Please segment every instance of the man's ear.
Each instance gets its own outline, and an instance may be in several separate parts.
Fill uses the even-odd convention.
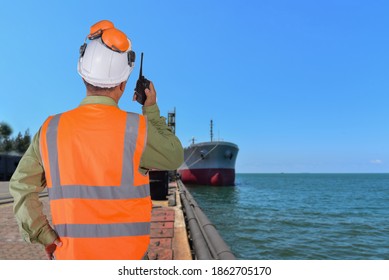
[[[126,81],[122,82],[119,86],[121,91],[124,92],[126,85],[127,82]]]

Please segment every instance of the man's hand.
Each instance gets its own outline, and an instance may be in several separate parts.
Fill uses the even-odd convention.
[[[153,84],[150,80],[150,89],[147,89],[146,87],[145,91],[146,97],[147,97],[143,106],[151,106],[155,104],[156,104],[156,92]],[[133,100],[134,101],[136,101],[136,96],[134,93]]]
[[[46,255],[49,260],[53,260],[54,259],[54,255],[53,255],[58,245],[58,247],[61,247],[62,245],[62,243],[58,237],[57,239],[53,241],[53,243],[46,245],[45,248]]]

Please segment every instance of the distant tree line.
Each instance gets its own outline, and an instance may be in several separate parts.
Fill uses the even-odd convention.
[[[0,122],[0,152],[3,153],[7,153],[13,151],[22,154],[26,151],[29,146],[31,142],[31,138],[30,133],[28,128],[25,132],[23,136],[21,132],[17,133],[19,134],[14,138],[10,137],[13,131],[11,127],[11,126],[4,122]]]

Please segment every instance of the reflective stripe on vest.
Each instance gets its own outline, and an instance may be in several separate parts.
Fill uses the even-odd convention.
[[[57,249],[56,255],[57,259],[141,259],[147,250],[149,240],[151,213],[151,203],[148,176],[141,175],[138,170],[141,156],[146,145],[147,122],[144,116],[131,113],[126,113],[112,106],[96,105],[84,105],[74,110],[48,118],[42,127],[40,142],[41,153],[44,166],[50,201],[50,205],[54,227],[63,242],[63,246]],[[95,114],[109,114],[115,134],[123,136],[109,139],[103,130],[100,131],[93,117],[90,121],[92,137],[83,131],[82,135],[90,139],[96,139],[96,143],[84,143],[83,138],[77,139],[77,135],[69,135],[69,131],[75,132],[73,126],[74,120],[89,122],[83,117]],[[84,176],[79,180],[72,172],[80,174],[80,168],[84,169],[87,174],[94,175],[92,168],[96,168],[96,179],[91,176]],[[110,125],[106,117],[100,120],[107,129]],[[110,161],[110,155],[122,161],[118,163]],[[98,152],[102,144],[101,149],[109,148],[109,152]],[[88,155],[88,151],[98,151],[96,153]],[[113,252],[100,252],[105,248]],[[84,148],[80,153],[80,147]],[[107,174],[103,174],[107,168]],[[64,140],[60,137],[69,138]],[[80,146],[86,145],[91,147]]]
[[[130,236],[147,235],[150,230],[150,223],[130,223],[126,224],[92,224],[88,225],[68,224],[57,225],[56,228],[57,233],[62,237],[89,237],[126,236]]]

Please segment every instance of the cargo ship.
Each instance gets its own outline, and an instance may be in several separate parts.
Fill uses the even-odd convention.
[[[206,142],[196,143],[192,139],[192,144],[184,149],[184,163],[179,167],[178,172],[180,175],[183,182],[188,184],[222,186],[231,186],[235,185],[235,163],[239,149],[237,145],[231,142],[219,141],[213,141],[213,124],[211,119],[211,142]]]

